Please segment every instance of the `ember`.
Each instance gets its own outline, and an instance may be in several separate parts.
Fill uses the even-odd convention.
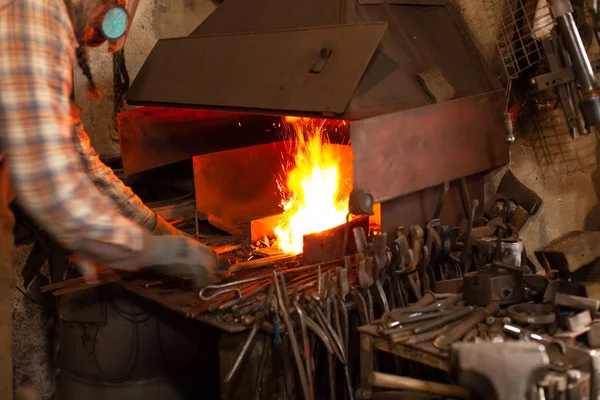
[[[303,252],[303,236],[309,234],[323,231],[345,223],[348,208],[349,184],[342,180],[340,170],[341,156],[329,142],[326,133],[327,121],[307,118],[285,117],[285,128],[290,131],[292,147],[289,152],[294,153],[293,165],[284,166],[284,175],[278,178],[278,184],[282,197],[281,205],[284,211],[275,231],[278,246],[286,253],[298,254]]]

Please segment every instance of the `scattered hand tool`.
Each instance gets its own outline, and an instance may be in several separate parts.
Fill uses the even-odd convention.
[[[348,270],[344,267],[338,267],[336,271],[337,277],[337,282],[339,286],[339,290],[336,299],[338,305],[338,309],[341,316],[341,321],[343,333],[342,337],[343,339],[345,353],[347,357],[349,353],[349,344],[350,324],[348,312],[346,308],[346,296],[349,294],[350,286],[348,279]]]
[[[473,311],[473,307],[470,306],[466,307],[462,307],[448,312],[447,314],[439,316],[436,320],[428,321],[414,328],[413,331],[416,334],[427,332],[443,326],[451,322],[453,322],[467,316]]]
[[[287,295],[287,289],[285,286],[285,281],[283,278],[281,284],[283,287],[282,289],[278,281],[279,277],[276,271],[273,271],[273,280],[275,287],[275,291],[279,306],[289,338],[299,377],[302,391],[305,399],[309,399],[313,398],[308,385],[308,381],[304,367],[301,360],[300,350],[293,326],[292,325],[289,313],[290,312],[289,305],[289,299]]]
[[[410,233],[412,244],[413,259],[408,272],[416,271],[418,267],[421,255],[421,248],[423,244],[423,240],[424,234],[422,228],[418,225],[412,225],[410,229]],[[411,275],[415,282],[418,291],[420,291],[420,281],[419,276]],[[420,292],[421,296],[424,292]]]
[[[477,199],[475,199],[471,208],[470,207],[470,211],[467,231],[465,235],[464,246],[461,256],[461,263],[464,267],[464,272],[466,273],[470,271],[470,267],[472,262],[471,258],[472,246],[472,235],[473,225],[475,218],[475,213],[479,203]]]
[[[364,295],[363,299],[366,299],[367,313],[367,324],[374,319],[373,299],[369,289],[374,282],[372,259],[370,258],[365,258],[362,253],[358,253],[356,256],[357,280],[361,291],[361,295]]]
[[[408,266],[412,263],[411,254],[412,250],[409,250],[408,241],[407,237],[403,234],[403,230],[399,229],[397,233],[397,237],[393,245],[392,250],[395,256],[390,269],[393,275],[393,281],[397,298],[397,303],[404,306],[408,305],[408,294],[403,289],[402,283],[398,274],[405,274],[408,270]],[[417,300],[419,295],[415,289],[416,285],[415,285],[411,275],[406,275],[414,295]]]
[[[432,219],[426,226],[426,237],[425,246],[429,249],[430,253],[430,260],[428,260],[426,268],[429,268],[432,262],[436,264],[439,263],[442,252],[442,239],[440,235],[437,230],[440,226],[440,221],[437,219]]]
[[[444,182],[443,186],[443,190],[441,196],[434,214],[433,219],[437,219],[441,216],[441,212],[445,203],[446,198],[450,188],[450,183],[448,182]]]
[[[500,307],[498,303],[494,302],[484,308],[480,308],[476,310],[468,317],[460,323],[455,325],[450,329],[435,339],[433,343],[436,348],[441,349],[445,349],[452,344],[459,340],[479,323],[485,320],[489,316],[493,316],[499,311]]]
[[[259,330],[263,320],[262,315],[260,319],[259,317],[254,324],[243,346],[243,347],[231,369],[226,376],[223,383],[228,385],[232,379],[235,375],[239,369],[245,357],[249,350],[251,344],[255,338]]]
[[[584,297],[578,296],[569,295],[560,293],[556,293],[554,299],[554,304],[558,306],[566,307],[574,309],[583,310],[588,310],[594,312],[598,312],[600,305],[600,301]]]
[[[387,236],[386,232],[378,235],[373,238],[373,245],[372,250],[374,265],[375,286],[378,296],[378,300],[384,312],[390,311],[390,309],[388,297],[383,287],[384,275],[390,264],[391,258],[391,254],[388,249],[387,244]]]
[[[306,366],[306,372],[308,383],[309,388],[310,398],[312,400],[314,399],[315,391],[313,379],[313,374],[312,355],[308,335],[308,331],[305,320],[304,313],[299,303],[299,297],[297,292],[295,292],[293,304],[297,315],[300,327],[301,339],[302,337],[304,359]]]

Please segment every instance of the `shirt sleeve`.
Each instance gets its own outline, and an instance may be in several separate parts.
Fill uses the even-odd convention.
[[[77,120],[73,126],[73,134],[76,148],[80,155],[86,173],[99,191],[111,199],[121,214],[141,227],[149,231],[153,231],[156,226],[157,221],[156,214],[145,205],[137,195],[116,176],[112,169],[106,166],[100,159],[97,153],[91,146],[90,140],[81,121]]]
[[[65,6],[61,0],[18,0],[0,9],[0,147],[6,152],[12,183],[21,204],[39,224],[68,249],[110,267],[115,265],[131,267],[143,257],[144,231],[120,214],[111,199],[101,193],[86,174],[73,139],[70,97],[72,86],[72,72],[76,42]]]

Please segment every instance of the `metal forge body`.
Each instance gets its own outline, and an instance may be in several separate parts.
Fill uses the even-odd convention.
[[[275,177],[280,173],[285,146],[276,128],[284,115],[345,120],[330,139],[335,143],[350,144],[343,162],[351,164],[354,192],[381,205],[381,227],[392,239],[398,226],[424,222],[431,218],[443,190],[435,186],[468,176],[471,195],[483,201],[483,172],[508,162],[508,148],[504,141],[504,96],[490,78],[454,6],[443,0],[307,0],[226,0],[189,37],[159,40],[127,93],[129,104],[151,106],[119,115],[124,171],[129,174],[194,157],[197,210],[236,226],[248,226],[252,221],[282,212]],[[451,225],[465,218],[456,187],[450,189],[441,218]]]

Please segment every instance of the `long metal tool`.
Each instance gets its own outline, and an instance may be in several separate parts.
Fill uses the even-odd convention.
[[[198,294],[200,298],[205,301],[209,300],[227,292],[235,292],[241,296],[240,292],[230,288],[235,288],[241,285],[258,281],[272,278],[272,273],[261,275],[235,281],[212,285],[209,285],[201,289]],[[343,262],[343,259],[336,259],[328,262],[313,264],[301,267],[293,268],[278,272],[278,275],[285,275],[313,270],[313,269],[334,267],[335,265]],[[205,292],[216,291],[217,292],[205,297]]]
[[[239,369],[245,357],[249,350],[250,346],[259,330],[262,323],[262,319],[257,319],[252,328],[244,344],[242,349],[237,358],[234,364],[225,378],[223,384],[229,384],[236,373]]]
[[[469,271],[471,262],[472,244],[472,233],[476,210],[480,202],[476,199],[473,201],[472,206],[469,211],[470,211],[469,217],[468,226],[464,243],[464,248],[461,255],[461,264],[463,264],[465,269],[465,273]]]
[[[302,362],[298,343],[293,325],[292,325],[289,313],[289,299],[287,295],[283,297],[282,290],[278,281],[279,277],[276,271],[273,271],[273,279],[275,286],[275,291],[281,312],[291,344],[293,354],[296,364],[303,394],[305,399],[310,399],[311,396],[305,369]],[[282,284],[286,293],[285,280],[282,276]]]
[[[312,370],[313,370],[312,361],[312,357],[306,322],[304,312],[301,307],[299,303],[299,299],[296,292],[296,296],[294,298],[294,307],[296,311],[298,318],[300,326],[300,331],[302,338],[303,349],[304,359],[306,366],[306,371],[309,389],[310,391],[310,399],[313,400],[315,394]]]

